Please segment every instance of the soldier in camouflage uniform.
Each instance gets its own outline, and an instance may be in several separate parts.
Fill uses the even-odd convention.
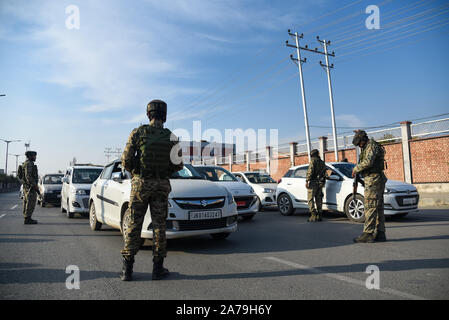
[[[128,229],[124,230],[124,247],[121,253],[123,257],[123,268],[120,278],[125,281],[131,281],[134,258],[140,247],[142,226],[148,206],[150,206],[153,234],[153,280],[158,280],[168,276],[169,272],[163,266],[163,262],[166,255],[166,220],[168,212],[168,196],[171,190],[169,178],[173,173],[183,169],[183,164],[179,152],[173,152],[180,148],[175,147],[178,143],[178,139],[172,134],[170,130],[163,127],[166,117],[167,107],[166,103],[160,100],[152,100],[147,107],[147,115],[150,121],[150,125],[143,125],[133,130],[128,140],[122,156],[122,166],[132,174],[132,188],[128,208],[123,218]]]
[[[382,242],[386,241],[385,228],[384,203],[383,197],[385,186],[387,179],[383,172],[384,168],[384,158],[385,152],[383,147],[373,139],[368,139],[366,132],[361,130],[357,130],[352,144],[361,148],[361,152],[358,165],[353,169],[352,176],[356,174],[363,174],[365,186],[364,193],[364,208],[365,220],[364,229],[362,235],[353,240],[357,243],[371,243],[375,241]]]
[[[24,197],[23,204],[23,208],[24,224],[38,224],[37,220],[34,220],[31,218],[36,205],[38,188],[37,184],[38,182],[38,171],[37,167],[34,163],[36,160],[37,153],[33,151],[27,151],[25,154],[27,159],[22,165],[23,189]]]
[[[323,188],[325,184],[325,180],[326,168],[324,161],[319,158],[319,150],[315,149],[311,151],[311,160],[308,169],[306,179],[306,187],[308,190],[308,202],[309,210],[311,215],[308,221],[313,222],[322,221],[321,217],[322,215]]]

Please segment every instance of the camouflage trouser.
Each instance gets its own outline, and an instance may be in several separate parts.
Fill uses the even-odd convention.
[[[368,233],[373,233],[377,231],[385,232],[384,200],[383,196],[384,192],[386,179],[381,175],[376,174],[371,176],[365,177],[364,206],[365,221],[364,228],[363,232]]]
[[[309,188],[307,189],[308,201],[309,210],[311,214],[321,214],[322,212],[323,191],[321,187],[319,187],[317,183],[310,182]]]
[[[130,198],[130,202],[123,218],[128,222],[128,227],[124,235],[124,247],[121,252],[123,256],[131,257],[138,253],[141,242],[141,234],[144,218],[149,205],[150,206],[153,234],[153,256],[166,257],[166,220],[168,212],[168,196],[171,190],[169,179],[146,179],[135,177],[132,180],[132,188]]]
[[[37,194],[36,190],[27,188],[24,188],[23,191],[24,195],[23,202],[23,215],[25,219],[30,218],[31,218],[35,208],[37,200]]]

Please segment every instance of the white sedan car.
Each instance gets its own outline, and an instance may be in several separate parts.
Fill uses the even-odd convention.
[[[237,208],[232,196],[228,190],[206,180],[198,174],[191,165],[186,164],[182,170],[174,174],[170,180],[172,190],[169,195],[168,206],[167,228],[166,235],[168,239],[209,234],[215,239],[224,239],[231,233],[237,230]],[[97,180],[93,183],[90,194],[89,205],[90,226],[92,230],[99,230],[104,223],[123,232],[127,227],[127,221],[123,218],[129,204],[131,188],[131,181],[129,173],[123,174],[120,161],[116,160],[106,166]],[[153,239],[150,209],[149,207],[144,219],[141,238]]]
[[[353,179],[351,176],[355,164],[344,162],[337,163],[326,163],[327,171],[327,179],[325,188],[323,190],[324,195],[323,202],[323,209],[344,212],[350,220],[357,222],[364,222],[364,190],[363,186],[359,184],[355,201],[353,198]],[[280,213],[284,215],[291,215],[296,208],[308,209],[307,198],[307,190],[305,186],[308,165],[302,165],[291,168],[284,176],[278,185],[277,192],[277,200]],[[384,214],[404,216],[409,213],[418,211],[419,195],[416,188],[412,185],[404,182],[388,180],[386,184],[384,195]]]
[[[233,175],[239,179],[253,188],[259,198],[260,203],[259,210],[266,206],[277,206],[276,199],[276,195],[277,183],[269,174],[261,172],[253,171],[255,172],[233,172]]]
[[[238,214],[245,220],[251,220],[255,215],[258,212],[260,203],[258,197],[252,187],[240,181],[231,173],[225,169],[218,166],[198,165],[194,167],[201,175],[207,179],[227,188],[232,194],[237,205]]]

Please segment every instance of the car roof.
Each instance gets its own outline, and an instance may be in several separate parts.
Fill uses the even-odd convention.
[[[103,169],[103,166],[91,165],[92,166],[88,165],[79,165],[81,166],[74,165],[76,166],[71,166],[68,168],[79,169]]]

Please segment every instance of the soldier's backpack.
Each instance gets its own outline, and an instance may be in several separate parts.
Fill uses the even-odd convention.
[[[321,188],[325,187],[326,181],[326,167],[324,161],[320,161],[322,162],[322,165],[321,172],[319,172],[317,177],[318,181],[318,184],[320,188]]]
[[[163,128],[157,128],[146,125],[141,127],[141,131],[140,138],[138,155],[140,159],[139,167],[140,175],[144,177],[165,178],[169,178],[170,154],[171,150],[174,143],[170,139],[172,133],[169,129]]]

